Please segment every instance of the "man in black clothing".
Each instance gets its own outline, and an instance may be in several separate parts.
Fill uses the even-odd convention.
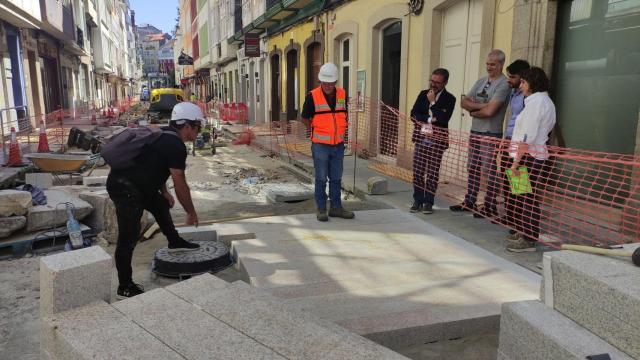
[[[115,260],[119,280],[118,297],[130,297],[145,292],[141,286],[133,282],[131,264],[133,252],[140,234],[140,219],[145,209],[153,215],[161,230],[168,240],[168,248],[170,252],[198,250],[199,245],[186,241],[179,236],[171,217],[170,210],[175,204],[174,197],[167,191],[166,182],[171,175],[177,197],[187,214],[187,224],[197,226],[198,218],[194,208],[185,176],[187,150],[184,142],[194,141],[201,128],[204,116],[197,105],[187,102],[181,102],[174,107],[169,127],[163,128],[163,132],[157,140],[150,145],[135,159],[138,165],[128,169],[110,171],[107,181],[107,190],[115,205],[118,225],[118,239],[115,255]]]
[[[448,123],[454,110],[456,98],[445,89],[450,74],[446,69],[438,68],[433,71],[430,80],[430,88],[420,92],[411,111],[411,118],[414,123],[414,129],[412,137],[412,141],[415,145],[413,161],[413,180],[414,190],[413,197],[414,201],[410,211],[431,214],[435,195],[438,186],[440,166],[444,152],[448,147]]]

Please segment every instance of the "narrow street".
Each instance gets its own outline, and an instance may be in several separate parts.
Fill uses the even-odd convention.
[[[268,216],[307,214],[315,214],[315,206],[312,199],[293,203],[270,203],[260,189],[267,184],[310,184],[309,174],[244,144],[235,147],[227,138],[220,142],[228,145],[218,148],[216,155],[211,155],[209,151],[197,151],[195,156],[188,156],[187,178],[202,225]],[[0,261],[0,332],[2,358],[31,360],[40,359],[39,281],[38,272],[40,258],[60,251],[50,253],[45,252],[20,258]],[[454,358],[463,360],[490,359],[494,357],[497,346],[497,333],[473,335],[465,338],[404,347],[399,352],[413,359],[429,359]],[[136,247],[133,263],[134,280],[144,286],[146,291],[167,286],[178,280],[157,276],[150,271],[150,265],[156,250],[166,245],[166,239],[160,232]],[[356,211],[390,209],[389,205],[376,201],[363,201],[352,195],[344,202],[345,206]],[[246,281],[246,275],[232,267],[217,273],[218,277],[227,281]],[[184,211],[178,204],[171,212],[177,224],[184,222]],[[102,241],[98,244],[113,256],[115,245]],[[115,301],[117,278],[114,272],[112,297]],[[242,183],[246,178],[257,178],[256,183],[249,185]]]
[[[640,157],[640,0],[63,0],[0,0],[0,360],[133,359],[475,360],[640,359]]]

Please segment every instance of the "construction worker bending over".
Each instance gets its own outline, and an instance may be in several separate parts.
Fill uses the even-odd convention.
[[[167,189],[166,182],[171,175],[178,200],[187,213],[187,225],[198,225],[198,218],[193,205],[190,192],[185,176],[187,149],[184,143],[194,141],[201,128],[204,115],[197,105],[187,102],[182,102],[174,106],[169,127],[165,127],[160,137],[148,146],[135,158],[137,166],[121,170],[110,170],[106,186],[110,197],[115,205],[119,232],[115,254],[115,262],[118,273],[119,285],[117,292],[118,297],[131,297],[145,292],[141,286],[132,281],[132,255],[140,234],[140,220],[144,210],[148,210],[153,215],[161,230],[168,240],[168,250],[172,252],[197,250],[199,245],[182,239],[176,230],[169,211],[176,202]]]
[[[318,76],[321,85],[307,94],[301,115],[307,127],[311,126],[312,155],[314,163],[315,181],[315,200],[317,208],[317,220],[323,222],[328,221],[328,217],[338,217],[352,220],[355,216],[353,212],[343,209],[341,201],[341,182],[343,171],[344,143],[347,126],[347,101],[345,89],[336,87],[338,79],[338,69],[333,63],[325,63],[320,69]],[[329,193],[330,207],[327,215],[327,197],[326,190],[327,178],[329,182]]]

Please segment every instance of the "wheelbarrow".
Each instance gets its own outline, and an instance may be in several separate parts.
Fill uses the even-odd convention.
[[[90,159],[91,155],[89,154],[70,154],[48,153],[33,153],[29,154],[25,154],[24,157],[29,159],[36,167],[42,171],[51,173],[58,183],[63,183],[59,175],[69,174],[70,180],[73,173],[77,173],[84,164]]]

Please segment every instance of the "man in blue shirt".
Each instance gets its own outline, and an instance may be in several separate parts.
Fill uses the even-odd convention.
[[[505,138],[510,141],[515,126],[515,122],[517,117],[524,108],[524,95],[519,88],[522,73],[526,70],[530,68],[530,64],[525,60],[517,59],[507,67],[507,81],[511,91],[509,98],[509,110],[510,114],[505,133]]]
[[[524,108],[524,102],[525,98],[524,93],[520,90],[521,74],[530,68],[530,64],[526,60],[518,59],[513,62],[506,68],[507,72],[507,81],[511,91],[509,97],[509,107],[508,112],[509,116],[505,131],[505,140],[507,140],[506,147],[509,148],[509,141],[511,140],[517,118]],[[505,195],[511,191],[509,183],[505,173],[503,172],[504,180],[503,191],[505,200],[504,205],[505,212],[504,217],[500,219],[501,223],[512,228],[509,232],[507,240],[512,241],[518,240],[520,236],[513,228],[515,226],[514,219],[514,212],[517,211],[518,204],[512,203],[513,198]],[[512,163],[507,151],[502,151],[502,169],[507,169]]]

